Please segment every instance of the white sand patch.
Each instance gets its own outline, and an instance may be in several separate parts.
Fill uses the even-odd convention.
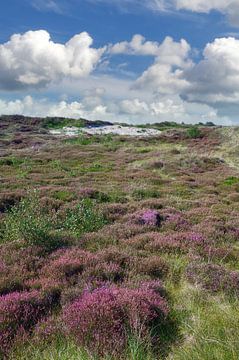
[[[58,129],[50,130],[50,133],[53,135],[65,136],[72,137],[77,135],[81,132],[79,128],[75,127],[65,127],[61,129]]]
[[[162,133],[161,132],[161,131],[153,129],[143,129],[135,127],[126,126],[114,125],[109,125],[111,126],[106,126],[87,128],[83,128],[82,131],[88,134],[92,134],[92,135],[96,134],[100,135],[107,134],[111,134],[127,136],[141,136],[139,137],[156,136]]]
[[[109,134],[125,136],[130,136],[145,137],[156,136],[161,134],[161,131],[154,129],[143,129],[131,126],[109,125],[106,126],[92,127],[76,128],[78,127],[65,127],[61,129],[50,130],[50,134],[54,135],[72,137],[79,135],[81,133],[85,133],[91,135],[102,135]]]

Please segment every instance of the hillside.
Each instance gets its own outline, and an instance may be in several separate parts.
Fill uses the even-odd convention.
[[[181,125],[155,124],[152,128],[162,130],[158,135],[145,137],[79,134],[71,137],[54,135],[49,131],[69,126],[78,127],[113,125],[108,122],[93,122],[60,118],[31,118],[5,116],[0,118],[0,347],[0,358],[16,360],[64,359],[197,360],[237,360],[239,351],[238,307],[239,303],[239,249],[238,245],[239,227],[239,197],[238,128]]]

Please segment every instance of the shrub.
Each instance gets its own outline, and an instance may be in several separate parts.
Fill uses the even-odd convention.
[[[49,305],[45,299],[41,298],[37,290],[32,292],[21,292],[23,293],[15,292],[4,296],[0,296],[0,353],[5,354],[10,348],[13,343],[15,338],[20,335],[32,329],[33,326],[37,323],[40,318],[46,314],[49,308]]]
[[[97,256],[89,252],[82,250],[78,248],[73,248],[65,250],[59,250],[53,254],[46,264],[41,270],[40,274],[45,278],[46,277],[53,279],[63,281],[61,282],[70,281],[71,277],[77,276],[83,272],[86,268],[91,266],[97,262]]]
[[[34,339],[33,337],[34,342],[33,345],[42,343],[46,344],[47,342],[51,342],[55,340],[58,336],[62,334],[62,325],[59,318],[57,318],[50,316],[52,317],[46,317],[39,321],[34,329]]]
[[[3,237],[4,241],[24,241],[28,245],[37,245],[42,246],[48,248],[57,248],[59,239],[51,233],[53,227],[54,217],[49,214],[44,208],[40,206],[38,194],[35,191],[26,198],[21,200],[19,204],[11,208],[6,217],[4,223],[4,235]]]
[[[17,247],[11,244],[9,245],[0,246],[0,295],[7,294],[11,292],[27,290],[28,288],[26,282],[31,279],[36,277],[38,271],[41,267],[43,262],[42,254],[38,248],[34,247],[30,247],[22,249]]]
[[[201,284],[204,288],[213,292],[223,291],[230,295],[234,295],[239,296],[239,271],[230,271],[226,269],[222,266],[208,263],[210,264],[191,264],[187,269],[187,276],[189,280],[193,283],[197,283]]]
[[[142,212],[141,216],[140,214],[138,220],[141,224],[149,226],[160,226],[161,222],[161,217],[157,210],[147,210],[143,212]]]
[[[124,275],[123,271],[119,265],[111,262],[110,263],[102,262],[101,262],[92,267],[88,268],[82,275],[82,276],[87,278],[88,279],[95,279],[104,282],[110,281],[111,282],[118,282],[123,280]]]
[[[22,193],[18,191],[19,192],[9,192],[1,194],[0,195],[0,214],[1,212],[3,213],[10,209],[13,206],[17,204],[20,200],[22,196]]]
[[[151,209],[144,209],[146,210],[141,210],[131,214],[125,216],[125,220],[134,224],[139,225],[144,225],[150,227],[160,227],[162,219],[160,214],[157,210]]]
[[[79,236],[84,233],[97,231],[107,223],[106,219],[103,214],[94,207],[94,202],[89,199],[84,199],[74,208],[68,208],[63,216],[62,228],[70,231],[76,235]]]
[[[140,261],[137,267],[137,269],[140,273],[151,276],[153,278],[161,278],[165,276],[168,272],[169,268],[167,264],[164,260],[157,256],[151,256]]]
[[[103,287],[90,292],[86,291],[83,296],[65,308],[63,318],[68,333],[74,336],[78,343],[92,352],[101,355],[108,353],[112,355],[123,351],[127,344],[127,336],[130,334],[139,338],[143,338],[149,334],[153,320],[157,319],[164,320],[168,313],[168,309],[166,301],[158,294],[154,291],[148,288],[142,289],[119,288],[111,286],[112,287]]]
[[[137,201],[146,199],[151,198],[157,198],[161,197],[161,193],[157,190],[153,189],[137,189],[133,191],[132,195],[134,200],[138,200]]]
[[[15,241],[22,242],[26,245],[35,245],[40,246],[48,250],[54,250],[67,244],[67,239],[65,235],[66,230],[75,236],[79,236],[85,232],[90,232],[98,230],[106,223],[106,217],[97,209],[96,209],[93,201],[89,199],[84,199],[75,207],[67,208],[65,211],[61,209],[58,211],[52,210],[42,205],[39,196],[37,192],[33,192],[28,197],[24,199],[17,205],[11,208],[6,217],[3,224],[3,241]]]
[[[188,129],[186,135],[187,133],[187,137],[195,139],[197,138],[201,138],[202,136],[202,134],[200,130],[197,126],[193,126]]]
[[[163,216],[165,220],[163,224],[164,228],[167,229],[177,230],[180,231],[188,229],[190,226],[189,222],[184,218],[183,214],[179,212],[171,213],[167,213],[167,209],[165,212],[165,215],[163,212]]]
[[[108,248],[103,250],[97,253],[99,260],[108,262],[109,263],[115,263],[119,265],[120,267],[124,269],[129,267],[133,259],[133,256],[128,253],[124,252],[120,250],[116,247],[110,247]]]

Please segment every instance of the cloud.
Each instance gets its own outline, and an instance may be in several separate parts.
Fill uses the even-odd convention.
[[[208,13],[213,10],[217,10],[221,12],[225,11],[227,9],[234,4],[237,3],[237,0],[192,0],[194,1],[188,0],[176,0],[176,5],[178,9],[183,9],[192,11],[197,12]]]
[[[184,77],[189,85],[183,93],[188,101],[199,101],[210,104],[221,103],[238,103],[239,99],[239,40],[230,37],[228,38],[220,38],[216,39],[211,43],[207,44],[203,52],[203,58],[200,62],[184,72]]]
[[[192,53],[190,45],[183,39],[180,42],[176,42],[171,38],[167,36],[161,45],[155,42],[146,41],[138,35],[129,42],[118,43],[112,47],[114,53],[119,51],[126,54],[130,53],[136,55],[155,54],[155,62],[145,70],[132,85],[130,88],[139,91],[143,89],[155,94],[162,95],[178,95],[182,98],[190,102],[206,103],[210,105],[225,104],[234,104],[239,102],[239,40],[232,37],[223,38],[219,38],[206,45],[202,54],[202,60],[195,64],[192,59]]]
[[[64,100],[58,101],[50,101],[44,98],[40,99],[35,99],[29,95],[21,99],[17,99],[13,101],[0,100],[0,114],[22,114],[30,116],[64,116],[78,119],[82,117],[93,120],[101,119],[116,122],[122,122],[134,124],[153,123],[163,121],[173,121],[191,123],[196,123],[200,121],[213,121],[218,124],[231,124],[230,120],[226,117],[220,117],[216,110],[207,105],[199,105],[196,103],[189,103],[185,102],[178,97],[165,98],[156,99],[152,102],[139,99],[125,99],[121,101],[101,98],[97,104],[88,104],[84,98],[80,101],[68,101]]]
[[[155,13],[159,13],[178,14],[183,12],[208,13],[212,11],[216,11],[221,13],[226,16],[231,25],[236,27],[239,26],[239,0],[86,0],[89,2],[97,4],[106,3],[111,5],[116,6],[123,11],[136,12],[140,9],[146,9]]]
[[[134,55],[146,55],[157,56],[160,47],[159,43],[150,41],[146,41],[144,37],[139,34],[135,34],[130,42],[125,41],[114,44],[109,47],[108,52],[112,54],[113,55],[121,54]]]
[[[23,98],[12,101],[0,100],[0,112],[44,116],[57,116],[84,117],[92,119],[105,119],[138,123],[147,121],[152,122],[169,120],[195,122],[211,119],[228,122],[228,117],[234,120],[239,110],[239,40],[232,37],[219,38],[206,45],[198,62],[193,62],[193,52],[190,45],[186,40],[175,41],[170,37],[166,37],[162,43],[147,40],[141,35],[134,35],[130,41],[124,41],[99,49],[92,48],[92,39],[86,32],[76,35],[65,44],[54,43],[47,32],[43,30],[30,31],[22,35],[17,34],[12,36],[9,42],[0,45],[0,88],[11,90],[22,90]],[[118,54],[140,56],[153,56],[153,63],[135,78],[125,72],[125,77],[121,76],[120,69],[115,72],[104,70],[93,71],[100,63],[104,52],[104,60],[108,61],[109,67],[114,65],[113,57]],[[38,89],[47,85],[46,93],[49,100],[43,98],[39,100],[27,96],[29,87]],[[67,99],[76,99],[76,95],[79,100],[71,101]],[[15,98],[20,96],[13,92]]]
[[[50,101],[44,98],[40,99],[35,99],[29,95],[21,99],[17,99],[12,101],[0,100],[0,114],[22,114],[30,116],[56,116],[71,117],[76,118],[85,117],[95,119],[100,118],[104,118],[106,111],[106,107],[101,104],[99,104],[92,108],[88,109],[82,102],[78,101],[66,102],[68,101]]]
[[[149,10],[156,12],[165,12],[171,9],[173,4],[174,0],[86,0],[89,2],[97,4],[103,3],[107,3],[111,5],[116,6],[123,11],[127,11],[139,9],[146,8]]]
[[[54,0],[34,0],[30,2],[32,7],[34,7],[36,10],[46,12],[54,12],[58,14],[62,14],[63,12],[61,7],[59,4],[59,0],[58,2]]]
[[[92,72],[99,62],[105,48],[95,49],[91,47],[93,40],[87,32],[83,32],[74,36],[65,44],[56,43],[52,41],[48,32],[44,30],[30,31],[23,34],[14,34],[8,42],[0,45],[0,88],[10,90],[32,87],[36,88],[45,86],[51,82],[57,81],[65,77],[78,78],[87,76]]]
[[[146,88],[158,93],[163,94],[171,94],[178,93],[187,86],[187,80],[183,77],[184,73],[183,69],[187,68],[192,66],[192,62],[189,57],[191,49],[190,45],[183,39],[179,42],[175,42],[171,37],[166,37],[162,44],[157,47],[157,56],[154,64],[144,71],[142,75],[138,78],[133,87],[136,88]]]
[[[167,98],[161,101],[156,101],[149,103],[144,102],[146,101],[141,101],[138,99],[127,100],[123,100],[119,105],[120,112],[131,115],[140,115],[156,117],[160,116],[169,115],[175,119],[175,117],[179,117],[181,113],[185,114],[185,110],[182,102],[180,101],[178,104],[171,99]]]
[[[192,0],[194,1],[188,0],[176,0],[175,4],[177,9],[180,10],[186,10],[201,13],[208,13],[214,10],[226,15],[226,16],[231,24],[231,25],[235,26],[239,26],[239,1],[237,0]]]
[[[185,61],[188,57],[191,50],[190,46],[186,40],[182,39],[178,42],[176,42],[168,35],[161,44],[155,41],[147,41],[141,34],[137,34],[132,37],[130,42],[125,41],[117,43],[108,47],[108,52],[113,55],[121,54],[132,55],[141,55],[143,56],[148,55],[156,57],[156,61],[163,63],[168,64],[174,65],[182,67],[186,64]]]

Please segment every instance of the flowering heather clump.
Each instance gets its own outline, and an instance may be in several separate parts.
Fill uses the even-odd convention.
[[[130,238],[135,235],[140,234],[147,231],[147,227],[142,227],[142,225],[133,224],[128,222],[124,223],[116,223],[112,225],[107,225],[100,231],[89,234],[85,234],[81,239],[83,242],[85,248],[92,249],[97,249],[97,250],[110,245],[115,245],[119,244],[121,240]]]
[[[157,256],[152,256],[141,260],[140,261],[137,267],[138,272],[143,274],[148,275],[154,278],[161,278],[165,276],[168,272],[169,268],[167,264],[164,260]]]
[[[52,257],[41,270],[41,274],[45,277],[46,275],[51,278],[64,281],[69,279],[73,276],[83,272],[83,271],[87,266],[91,266],[97,262],[97,256],[89,252],[82,250],[78,248],[72,248],[67,250],[60,250],[54,253]]]
[[[222,266],[213,264],[191,264],[187,269],[187,276],[189,280],[193,283],[197,283],[201,284],[204,288],[213,292],[223,291],[228,294],[233,294],[239,296],[239,271],[230,271],[226,269]]]
[[[182,252],[188,252],[194,248],[203,246],[205,243],[205,238],[200,233],[192,232],[173,232],[171,233],[162,234],[160,233],[155,233],[152,240],[146,247],[147,249],[154,250],[163,250],[169,252],[177,251]]]
[[[88,198],[95,199],[98,193],[98,191],[92,188],[86,187],[87,188],[83,188],[78,191],[78,195],[82,198]]]
[[[137,224],[148,226],[154,226],[159,227],[161,223],[161,217],[158,211],[157,210],[153,210],[150,209],[141,211],[135,213],[130,216],[131,220]]]
[[[138,288],[142,288],[145,290],[150,289],[148,290],[153,291],[159,294],[164,297],[166,296],[166,291],[161,280],[157,279],[151,279],[147,276],[142,277],[142,275],[137,275],[130,279],[126,282],[125,281],[125,286],[128,288],[136,289]]]
[[[148,210],[143,213],[142,214],[139,219],[139,222],[143,224],[143,225],[154,226],[160,226],[161,220],[160,214],[155,210]]]
[[[147,244],[155,239],[159,233],[149,232],[150,233],[141,234],[134,236],[129,239],[126,239],[124,242],[125,244],[138,250],[144,250]]]
[[[116,247],[109,247],[97,253],[98,256],[100,261],[105,261],[111,263],[115,263],[117,264],[124,269],[129,267],[132,261],[133,256],[131,254],[124,252],[120,250]]]
[[[194,224],[199,223],[204,219],[205,219],[205,216],[209,216],[211,213],[211,208],[208,206],[201,206],[194,208],[190,210],[187,212],[186,217],[187,218],[189,222]]]
[[[0,264],[0,295],[2,295],[15,291],[22,291],[24,288],[24,281],[26,277],[26,274],[22,273],[22,269],[16,265],[11,267],[10,266],[6,266],[2,261]]]
[[[2,246],[1,250],[0,255],[2,259],[0,263],[0,296],[14,291],[22,291],[27,289],[26,282],[31,279],[36,277],[37,272],[41,265],[43,261],[39,254],[39,249],[30,247],[23,249],[16,249],[13,247]]]
[[[123,280],[124,274],[120,266],[114,263],[110,263],[102,262],[103,263],[99,263],[94,266],[89,268],[85,271],[84,271],[82,275],[84,278],[102,280],[100,281],[105,281],[118,282]]]
[[[185,219],[181,213],[171,213],[173,214],[164,215],[165,219],[164,224],[164,228],[173,230],[182,231],[189,229],[190,225],[188,221]]]
[[[180,241],[176,236],[172,236],[165,234],[160,234],[155,233],[153,237],[151,242],[150,242],[146,245],[145,249],[153,251],[161,251],[171,253],[177,252],[184,253],[188,250],[185,244],[180,242]]]
[[[41,290],[41,292],[47,296],[52,299],[52,303],[58,304],[61,292],[64,287],[65,283],[61,281],[53,278],[43,276],[43,277],[32,279],[25,282],[26,287],[31,289],[34,290]]]
[[[40,294],[36,291],[31,292],[21,292],[23,293],[16,292],[6,295],[0,297],[0,350],[0,354],[5,352],[10,349],[15,337],[29,330],[37,323],[39,319],[47,313],[49,306],[48,302],[40,296]]]
[[[139,288],[137,289],[123,288],[112,287],[104,287],[97,289],[92,292],[85,292],[83,296],[70,305],[65,308],[63,318],[68,333],[74,336],[80,345],[87,347],[93,353],[97,353],[101,355],[108,353],[112,355],[123,351],[126,346],[127,339],[127,335],[130,334],[141,338],[148,335],[153,321],[157,319],[163,321],[168,313],[168,307],[166,301],[158,294],[154,291],[148,288]]]
[[[119,219],[126,214],[127,214],[128,209],[128,205],[123,204],[119,203],[109,203],[111,204],[106,204],[103,208],[103,213],[106,218],[110,220],[108,221],[115,221]]]
[[[200,250],[200,254],[208,260],[210,261],[215,260],[235,261],[238,261],[239,259],[239,251],[230,247],[222,247],[216,248],[212,246],[207,245]]]
[[[49,318],[45,318],[38,322],[34,330],[34,341],[36,341],[36,343],[41,342],[52,341],[55,337],[56,339],[57,335],[62,333],[62,325],[60,321],[59,322],[57,318],[51,317],[47,317]]]

